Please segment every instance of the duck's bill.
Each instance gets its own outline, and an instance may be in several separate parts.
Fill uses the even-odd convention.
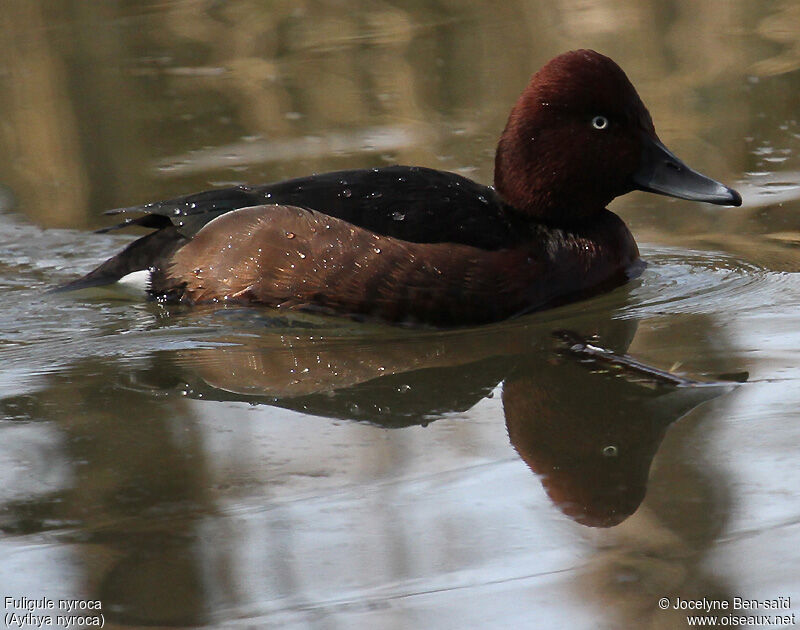
[[[691,169],[658,141],[646,136],[644,143],[641,167],[633,174],[633,182],[636,189],[689,200],[729,206],[741,206],[742,200],[738,192]]]

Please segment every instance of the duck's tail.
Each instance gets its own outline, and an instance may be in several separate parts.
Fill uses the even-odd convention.
[[[179,227],[170,224],[140,238],[131,243],[121,251],[84,276],[52,290],[52,292],[70,291],[112,284],[135,272],[148,270],[153,271],[160,268],[171,258],[173,254],[189,240],[179,232]]]
[[[121,216],[123,220],[119,223],[96,231],[102,233],[131,226],[150,228],[155,231],[136,240],[119,253],[103,263],[85,276],[52,290],[56,292],[68,291],[113,284],[128,275],[139,271],[159,269],[170,257],[207,223],[222,214],[241,207],[261,203],[264,196],[257,190],[239,186],[231,188],[212,190],[170,200],[111,210],[104,214]]]

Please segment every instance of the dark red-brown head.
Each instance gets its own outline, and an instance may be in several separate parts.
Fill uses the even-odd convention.
[[[590,50],[576,50],[557,56],[535,74],[513,109],[498,145],[495,168],[495,187],[504,200],[521,211],[548,222],[567,223],[599,212],[615,197],[636,189],[725,205],[741,205],[738,193],[690,169],[664,147],[659,140],[649,113],[622,69],[612,59]]]

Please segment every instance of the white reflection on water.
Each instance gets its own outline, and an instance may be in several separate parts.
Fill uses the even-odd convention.
[[[755,172],[747,174],[743,182],[737,184],[737,190],[742,195],[743,207],[748,208],[765,207],[800,200],[800,172],[796,171],[786,172],[776,171],[778,172]],[[788,158],[782,156],[782,161]]]

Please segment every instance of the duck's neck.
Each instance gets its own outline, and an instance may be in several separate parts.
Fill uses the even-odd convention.
[[[567,226],[591,219],[595,215],[602,214],[613,196],[601,195],[591,187],[566,180],[567,164],[562,164],[559,156],[545,157],[533,155],[523,147],[517,146],[519,142],[509,141],[504,135],[499,144],[495,160],[494,186],[501,199],[520,213],[536,221],[550,225]]]

